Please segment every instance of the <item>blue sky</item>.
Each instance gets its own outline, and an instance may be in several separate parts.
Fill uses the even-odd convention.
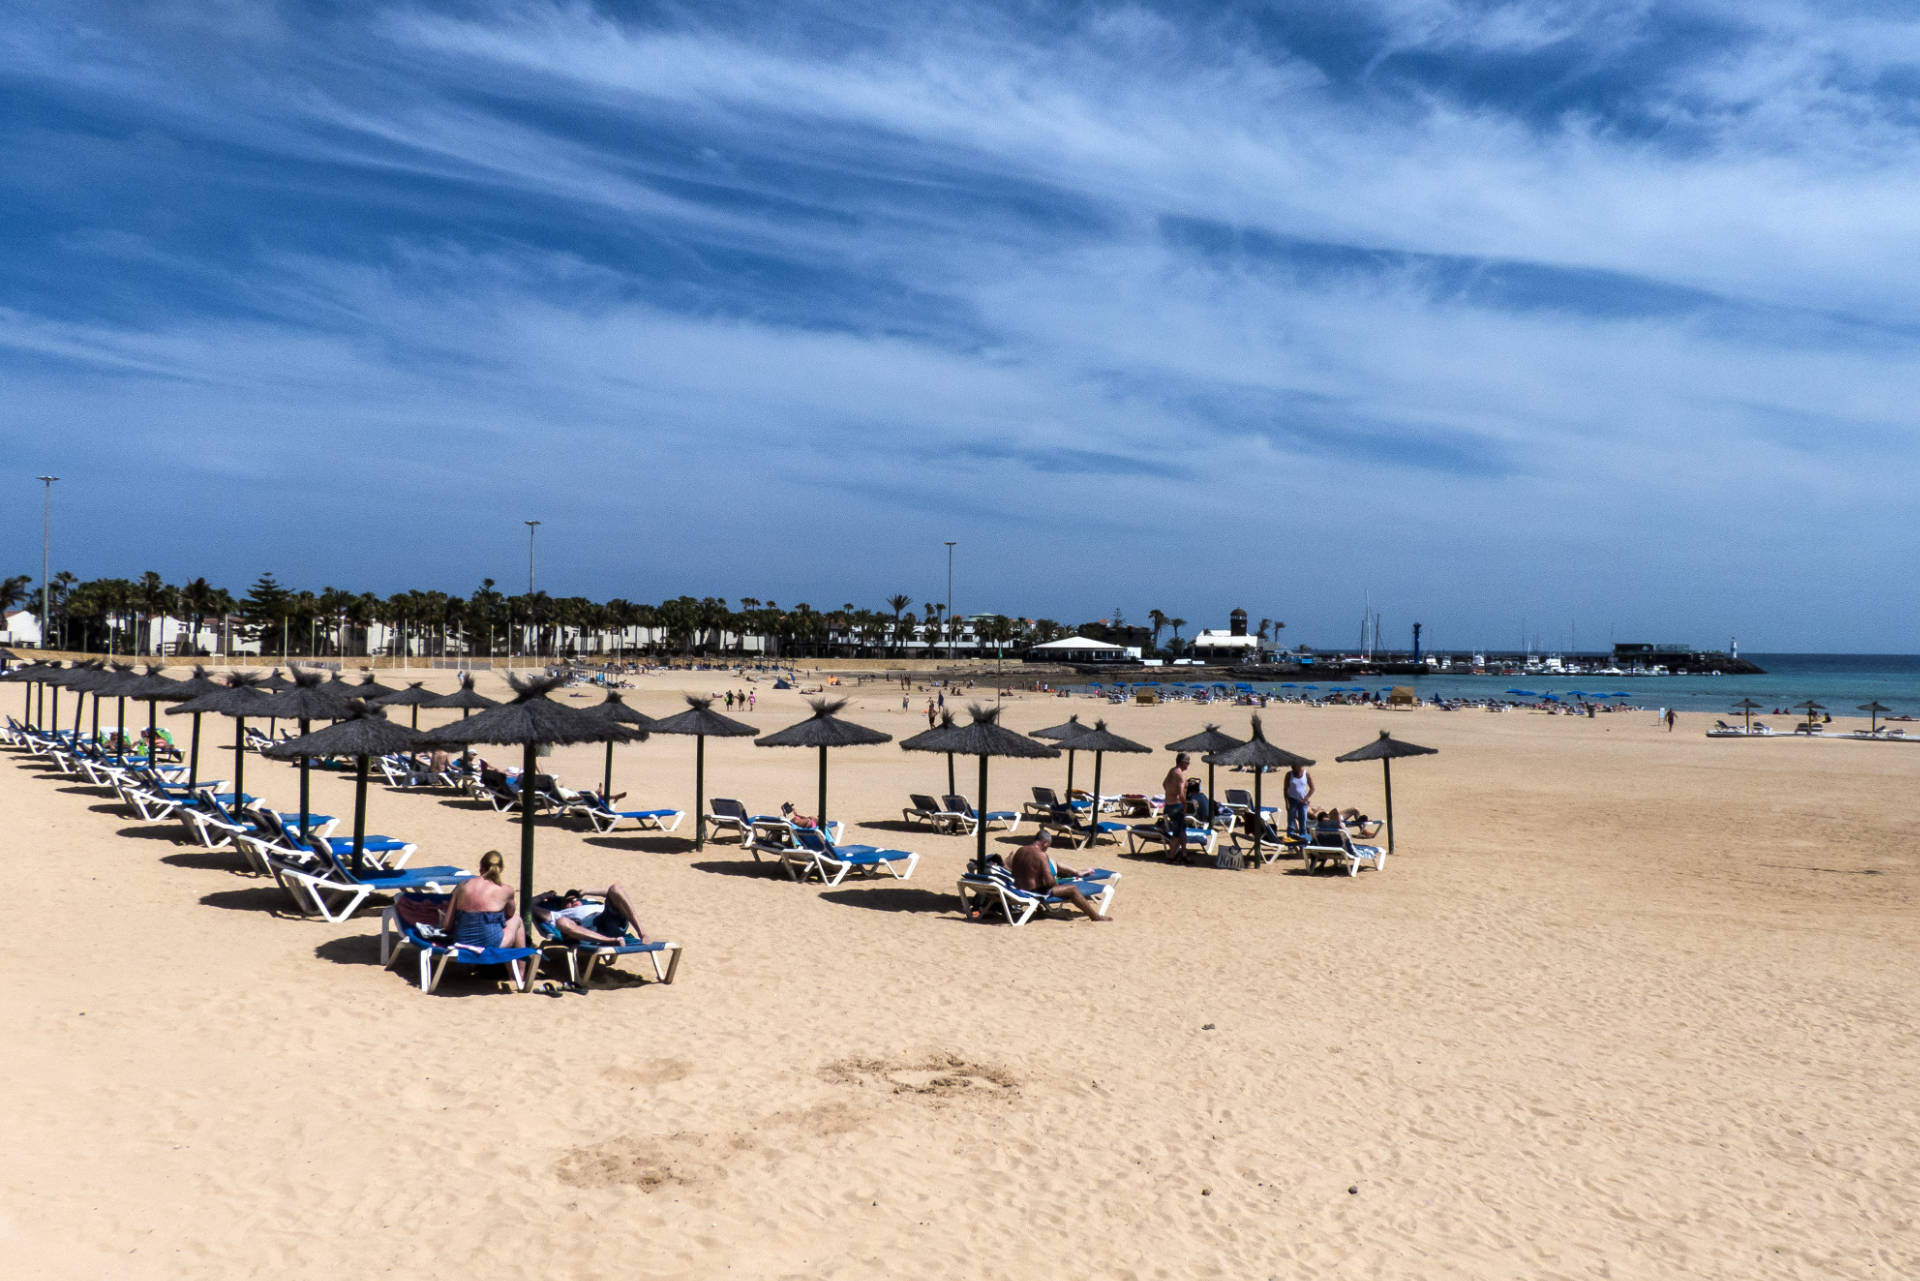
[[[1741,637],[1743,649],[1913,650],[1920,605],[1905,589],[1920,543],[1907,503],[1919,459],[1920,297],[1912,286],[1920,187],[1920,24],[1903,4],[1782,0],[1368,0],[1339,4],[351,4],[41,2],[0,15],[0,377],[2,573],[38,572],[41,472],[56,473],[56,569],[109,574],[393,590],[524,584],[526,518],[540,518],[542,589],[652,600],[685,592],[831,605],[945,597],[945,539],[956,539],[955,607],[1075,620],[1153,608],[1215,626],[1234,605],[1289,622],[1289,640],[1350,644],[1369,596],[1398,644],[1416,618],[1441,646],[1545,642]]]

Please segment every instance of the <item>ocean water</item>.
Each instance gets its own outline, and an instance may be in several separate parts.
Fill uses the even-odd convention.
[[[1479,676],[1449,674],[1336,681],[1299,681],[1292,690],[1270,683],[1256,683],[1256,688],[1283,695],[1307,692],[1305,684],[1316,684],[1322,692],[1334,687],[1360,687],[1383,694],[1395,684],[1410,684],[1423,700],[1432,696],[1473,698],[1504,697],[1510,688],[1566,697],[1579,690],[1590,696],[1625,693],[1628,697],[1600,699],[1650,708],[1673,707],[1680,711],[1734,714],[1733,704],[1748,697],[1763,705],[1762,715],[1812,698],[1836,718],[1867,715],[1856,708],[1876,700],[1900,714],[1920,716],[1920,655],[1759,654],[1742,655],[1765,670],[1764,675],[1630,677],[1584,676]],[[1177,679],[1162,669],[1162,679]]]

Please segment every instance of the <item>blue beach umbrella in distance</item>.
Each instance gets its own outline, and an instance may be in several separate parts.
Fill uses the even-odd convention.
[[[1297,684],[1294,682],[1282,682],[1279,688],[1298,688]]]

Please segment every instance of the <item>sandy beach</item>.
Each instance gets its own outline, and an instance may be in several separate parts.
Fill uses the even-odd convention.
[[[796,886],[724,840],[692,853],[690,833],[594,835],[542,821],[538,888],[626,886],[652,932],[687,949],[675,985],[622,982],[585,994],[513,996],[460,976],[429,997],[378,964],[376,908],[338,926],[292,918],[277,887],[242,874],[237,855],[184,845],[179,824],[143,824],[107,794],[9,751],[0,766],[1,844],[18,895],[52,910],[7,933],[8,1128],[0,1175],[0,1244],[13,1275],[42,1277],[363,1276],[1350,1278],[1884,1278],[1920,1274],[1920,1088],[1915,926],[1920,922],[1920,748],[1875,742],[1709,741],[1697,716],[1667,734],[1647,711],[1597,717],[1274,706],[1264,716],[1273,742],[1317,759],[1318,799],[1379,812],[1380,768],[1332,762],[1385,728],[1441,752],[1395,768],[1397,856],[1359,877],[1181,867],[1105,848],[1093,860],[1124,872],[1110,927],[1057,918],[1014,930],[964,920],[953,887],[973,842],[900,825],[908,791],[945,791],[945,760],[882,744],[834,755],[831,806],[853,838],[922,852],[913,880]],[[374,788],[369,828],[419,841],[418,862],[474,866],[487,848],[516,851],[517,825],[461,797]],[[1025,694],[1005,700],[1005,723],[1024,732],[1079,714],[1156,747],[1213,721],[1244,737],[1247,709],[1121,706]],[[813,754],[709,740],[707,794],[813,807]],[[615,781],[630,803],[693,806],[693,742],[659,736],[616,751]],[[925,728],[924,695],[850,687],[848,717],[901,738]],[[741,687],[714,672],[637,677],[627,701],[653,716],[679,709],[681,692]],[[990,804],[1008,808],[1066,777],[1066,761],[994,762]],[[1154,792],[1170,760],[1108,757],[1104,790]],[[802,697],[762,686],[750,723],[770,732],[807,714]],[[295,769],[249,756],[248,790],[291,805]],[[577,746],[548,762],[564,783],[595,785],[602,749]],[[351,779],[320,772],[315,808],[351,815]],[[230,777],[231,754],[203,748],[203,770]],[[207,742],[230,743],[232,723],[209,718]]]

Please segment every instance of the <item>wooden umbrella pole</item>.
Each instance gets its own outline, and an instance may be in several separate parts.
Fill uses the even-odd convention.
[[[357,875],[364,869],[366,798],[369,770],[369,757],[362,755],[356,758],[356,788],[353,853],[354,870]]]
[[[523,764],[521,780],[520,904],[526,939],[537,938],[532,918],[532,906],[534,875],[534,843],[533,792],[537,761],[537,745],[531,739],[523,745]]]
[[[1383,767],[1385,794],[1386,816],[1386,824],[1389,848],[1387,853],[1392,854],[1394,847],[1394,838],[1393,827],[1390,759],[1383,758]]]
[[[1089,812],[1087,848],[1091,849],[1097,840],[1100,809],[1100,791],[1103,757],[1103,752],[1096,751],[1093,793]],[[1069,813],[1071,813],[1071,805],[1069,800]]]
[[[985,878],[988,874],[986,824],[983,817],[975,824],[977,851],[977,874]],[[983,816],[988,812],[988,758],[984,750],[979,759],[979,813]]]
[[[310,825],[310,796],[309,785],[310,757],[302,756],[300,762],[301,842],[308,842],[308,829]],[[309,721],[304,717],[298,721],[302,738],[308,733]]]
[[[235,795],[234,804],[236,811],[246,803],[244,789],[244,717],[235,717],[235,780],[234,787]]]
[[[827,785],[828,755],[826,746],[822,743],[819,748],[819,779],[817,812],[820,830],[824,835],[829,829],[827,806]]]
[[[696,832],[695,849],[700,850],[704,848],[706,826],[704,811],[704,735],[696,735]]]
[[[613,742],[610,738],[606,745],[602,798],[610,807],[612,802],[611,783],[611,774],[613,758]]]
[[[200,742],[201,713],[194,713],[192,723],[191,746],[189,769],[189,791],[197,791],[197,771]]]

